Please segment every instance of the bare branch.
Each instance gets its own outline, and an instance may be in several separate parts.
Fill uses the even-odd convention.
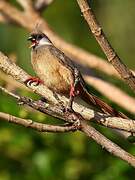
[[[20,97],[17,95],[11,92],[4,88],[5,87],[0,86],[0,90],[9,95],[13,97],[18,100],[20,100]]]
[[[110,117],[105,117],[104,119],[99,116],[100,117],[97,117],[92,121],[95,122],[104,126],[107,127],[115,129],[123,130],[129,132],[135,133],[135,120],[127,119],[118,118],[112,117],[108,118]]]
[[[112,47],[106,37],[101,27],[97,21],[97,20],[94,13],[93,13],[92,9],[88,4],[87,0],[77,0],[78,3],[85,19],[87,22],[94,36],[105,54],[108,60],[114,67],[121,76],[134,91],[135,91],[135,76],[133,74],[126,66],[121,60]]]
[[[22,88],[26,90],[26,89],[29,90],[28,88],[27,88],[23,85],[16,81],[11,77],[5,74],[1,71],[0,72],[1,76],[0,79],[6,82],[8,85],[13,87],[14,88]]]
[[[94,140],[109,152],[114,155],[124,160],[134,167],[135,167],[135,157],[122,149],[117,145],[116,144],[112,142],[108,139],[95,129],[92,127],[87,125],[87,124],[84,120],[81,125],[82,125],[82,129],[81,129],[86,135]]]
[[[61,133],[72,131],[76,130],[75,129],[73,125],[65,126],[51,125],[35,122],[30,119],[25,119],[14,116],[11,115],[6,113],[0,112],[0,119],[5,121],[19,125],[21,125],[25,127],[34,129],[40,132],[46,132]]]

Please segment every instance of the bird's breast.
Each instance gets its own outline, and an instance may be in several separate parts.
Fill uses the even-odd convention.
[[[48,48],[47,48],[43,50],[41,49],[40,51],[40,49],[33,52],[32,53],[32,64],[35,71],[41,80],[43,80],[44,84],[49,88],[56,92],[63,93],[68,93],[71,85],[73,81],[73,79],[71,71],[65,66],[61,63],[60,63],[59,59],[50,52]]]

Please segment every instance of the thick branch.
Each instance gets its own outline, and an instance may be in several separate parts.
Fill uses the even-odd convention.
[[[98,119],[98,117],[94,119],[93,122],[95,122],[104,126],[107,127],[111,128],[116,129],[122,130],[130,132],[135,133],[135,121],[130,119],[125,119],[112,117],[108,118],[110,117],[103,118],[105,119],[99,117]]]
[[[77,0],[78,3],[85,19],[87,22],[93,34],[103,51],[107,57],[108,60],[114,67],[121,76],[134,91],[135,91],[135,76],[133,74],[126,66],[121,60],[112,47],[108,41],[101,27],[97,21],[97,20],[94,13],[93,13],[92,9],[88,4],[87,0]]]

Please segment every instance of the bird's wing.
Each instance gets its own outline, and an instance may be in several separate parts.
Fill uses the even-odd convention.
[[[52,46],[49,48],[52,54],[56,57],[57,57],[57,58],[62,65],[67,67],[69,70],[74,71],[74,70],[76,67],[75,66],[69,57],[67,57],[64,53],[54,46]]]
[[[72,73],[74,77],[74,70],[76,69],[78,72],[80,80],[80,83],[84,86],[86,86],[86,84],[79,70],[78,69],[69,57],[68,57],[60,50],[54,46],[51,46],[50,50],[53,55],[56,56],[59,61],[63,66],[67,68],[72,72]]]

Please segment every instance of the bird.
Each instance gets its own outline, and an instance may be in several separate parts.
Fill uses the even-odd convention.
[[[51,40],[42,31],[38,30],[31,32],[30,34],[28,38],[28,39],[31,43],[30,47],[31,49],[31,62],[32,66],[38,77],[32,77],[26,80],[25,83],[29,83],[30,84],[34,82],[37,85],[41,83],[42,83],[55,93],[63,94],[64,95],[69,96],[68,110],[72,110],[72,105],[75,97],[79,97],[83,100],[88,104],[99,109],[102,112],[109,115],[119,117],[126,119],[128,117],[124,114],[116,110],[99,98],[98,97],[87,90],[86,84],[80,72],[71,59],[67,56],[53,44]]]

